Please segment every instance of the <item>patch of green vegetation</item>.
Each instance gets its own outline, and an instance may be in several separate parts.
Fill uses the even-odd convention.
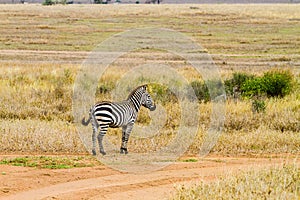
[[[14,166],[31,167],[43,168],[54,169],[67,169],[81,167],[90,167],[95,165],[95,161],[94,160],[93,162],[91,157],[78,156],[79,157],[69,157],[49,156],[27,156],[23,157],[19,157],[10,159],[1,159],[0,164],[10,165]]]
[[[233,73],[232,78],[228,79],[224,81],[225,87],[225,88],[227,95],[234,96],[238,94],[236,93],[241,93],[241,88],[246,81],[253,78],[254,76],[255,75],[251,75],[244,73],[238,72],[234,72],[236,73]]]
[[[274,70],[263,73],[265,74],[261,77],[250,74],[244,73],[234,73],[232,78],[228,79],[224,81],[226,92],[228,95],[233,96],[241,95],[244,97],[258,97],[262,96],[273,97],[283,97],[291,93],[293,86],[295,87],[294,78],[290,70],[285,71],[281,70]],[[260,107],[264,107],[264,105],[259,105]],[[260,101],[255,103],[261,103]]]
[[[257,77],[251,78],[246,80],[241,87],[242,93],[242,95],[248,97],[259,96],[263,96],[265,95],[269,97],[283,97],[289,94],[292,90],[293,82],[294,82],[292,73],[289,71],[269,71],[271,72],[267,72],[261,77]]]
[[[300,27],[298,26],[287,26],[285,27],[284,27],[278,30],[280,31],[277,31],[281,34],[288,35],[294,35],[294,36],[298,35],[300,31]]]
[[[195,81],[191,82],[190,86],[194,89],[195,94],[199,101],[207,103],[205,102],[207,102],[211,100],[210,97],[212,96],[214,97],[222,95],[223,89],[223,84],[221,81],[217,80],[207,80],[205,83],[197,80],[198,81]]]
[[[190,159],[186,159],[181,162],[197,162],[199,161],[195,158],[188,158]]]
[[[256,99],[255,98],[252,102],[252,108],[253,112],[259,113],[261,112],[265,112],[266,108],[266,104],[264,100]]]

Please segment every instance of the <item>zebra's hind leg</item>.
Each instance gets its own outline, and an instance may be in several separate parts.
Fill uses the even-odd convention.
[[[92,146],[93,144],[92,149],[92,153],[95,157],[96,153],[96,134],[98,131],[98,127],[97,123],[93,120],[92,121],[92,126],[93,130],[92,139]]]
[[[103,138],[107,131],[108,127],[108,125],[102,126],[100,124],[100,133],[99,133],[97,138],[98,138],[99,149],[101,154],[104,155],[106,155],[106,153],[103,146]]]
[[[93,131],[92,138],[93,147],[92,148],[92,153],[95,157],[96,153],[96,132]]]
[[[98,137],[98,140],[100,152],[102,155],[106,155],[106,152],[105,151],[102,143],[103,141],[104,134],[100,133],[99,132],[97,139]]]

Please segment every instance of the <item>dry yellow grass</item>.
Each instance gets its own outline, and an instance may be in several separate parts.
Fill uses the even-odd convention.
[[[229,175],[221,177],[221,179],[215,182],[207,183],[203,181],[190,187],[182,185],[177,187],[177,192],[172,199],[176,200],[211,199],[291,199],[295,200],[299,199],[300,193],[299,185],[300,175],[300,170],[296,163],[295,164],[285,165],[275,167],[268,169],[248,171],[249,172],[243,172],[237,175]]]
[[[1,151],[12,152],[28,152],[32,151],[49,152],[69,152],[73,153],[85,151],[81,144],[74,125],[72,124],[71,105],[71,91],[76,68],[54,67],[56,75],[52,75],[51,70],[47,66],[43,66],[34,70],[29,67],[20,74],[12,72],[9,78],[8,73],[4,73],[7,77],[2,79],[2,84],[1,121],[2,132],[0,137],[2,141]],[[227,103],[226,119],[223,133],[213,151],[220,154],[271,153],[299,153],[299,146],[300,142],[299,131],[299,96],[294,93],[282,99],[271,99],[267,101],[267,110],[263,113],[256,114],[251,111],[251,102],[239,100],[237,102],[229,99]],[[168,143],[178,128],[181,117],[180,108],[176,102],[168,103],[168,98],[161,102],[168,113],[165,128],[161,130],[159,137],[151,138],[145,140],[131,139],[129,145],[132,151],[142,151],[146,145],[148,150],[154,150]],[[188,154],[198,154],[203,141],[203,136],[209,127],[210,123],[211,103],[200,104],[200,127],[197,138],[189,150]],[[113,87],[113,82],[121,76],[123,72],[112,71],[104,76],[100,86],[107,85]],[[110,130],[108,133],[114,143],[118,145],[121,139],[120,130]],[[138,120],[138,124],[149,124],[149,119],[148,113],[143,109]],[[95,101],[110,98],[109,92],[104,92],[97,95]],[[57,85],[57,80],[64,81],[59,85]],[[195,75],[190,74],[191,81]],[[14,99],[8,98],[12,96],[17,96]]]
[[[149,5],[83,5],[61,6],[22,5],[17,7],[12,5],[0,5],[0,20],[1,24],[0,37],[0,109],[0,139],[1,143],[0,152],[55,152],[76,153],[85,151],[76,132],[71,113],[73,84],[81,63],[92,49],[99,43],[113,34],[132,28],[153,27],[162,27],[174,29],[192,37],[212,54],[223,78],[229,78],[234,71],[242,71],[257,74],[275,68],[291,68],[297,78],[299,73],[300,51],[299,29],[300,5],[192,5],[199,9],[190,9],[191,5],[164,5],[159,6]],[[213,151],[220,154],[269,153],[281,153],[286,152],[299,153],[300,140],[299,131],[299,90],[283,99],[272,99],[267,101],[267,111],[263,114],[252,114],[250,101],[228,101],[224,131]],[[108,88],[107,92],[98,92],[95,101],[110,98],[110,92],[117,80],[133,66],[145,61],[167,64],[175,69],[189,81],[197,80],[202,77],[187,63],[172,54],[153,50],[143,50],[128,54],[116,61],[100,80],[99,85]],[[163,130],[162,138],[157,140],[156,144],[151,141],[130,140],[132,151],[139,151],[142,144],[152,149],[168,142],[168,137],[178,128],[180,109],[167,102],[165,107],[169,114],[166,126]],[[200,104],[200,127],[197,138],[188,153],[198,153],[210,122],[211,103]],[[120,130],[112,130],[108,133],[118,143],[120,139]],[[149,123],[149,117],[144,110],[139,119],[139,123]]]

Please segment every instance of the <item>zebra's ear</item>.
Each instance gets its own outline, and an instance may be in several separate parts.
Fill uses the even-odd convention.
[[[148,86],[146,83],[145,85],[143,85],[144,90],[147,90]]]

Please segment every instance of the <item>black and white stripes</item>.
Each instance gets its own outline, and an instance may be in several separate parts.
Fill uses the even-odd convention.
[[[92,151],[93,155],[96,155],[96,135],[100,127],[100,130],[97,137],[100,151],[101,154],[106,155],[102,142],[103,138],[107,131],[109,127],[114,128],[122,127],[122,142],[120,150],[120,153],[128,153],[127,149],[127,145],[129,137],[141,106],[147,107],[151,111],[157,109],[151,97],[147,91],[147,85],[142,85],[133,90],[126,100],[122,102],[102,102],[98,103],[91,107],[89,119],[86,122],[83,117],[82,122],[83,125],[87,125],[91,120],[93,131],[92,138],[93,146]]]

